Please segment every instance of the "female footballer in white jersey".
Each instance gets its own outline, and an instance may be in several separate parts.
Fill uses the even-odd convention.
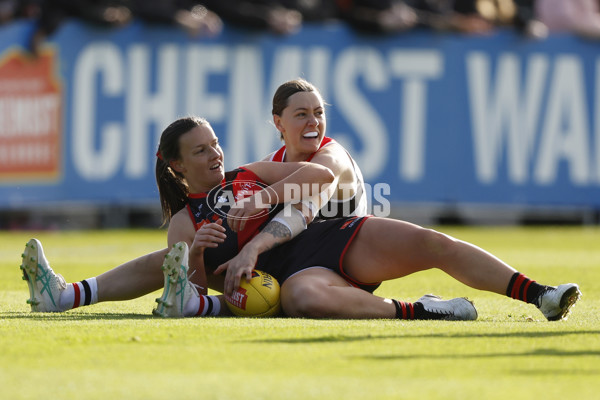
[[[367,203],[362,172],[347,150],[334,140],[326,136],[326,118],[324,102],[321,95],[314,85],[302,79],[296,79],[284,83],[277,90],[273,98],[272,113],[274,123],[285,145],[264,159],[279,162],[308,161],[326,166],[331,169],[336,177],[335,187],[328,202],[320,211],[320,216],[324,218],[331,218],[345,216],[364,216],[367,212]]]
[[[268,158],[275,161],[308,161],[328,167],[335,177],[331,199],[339,204],[351,203],[357,206],[335,216],[364,216],[366,212],[362,174],[353,159],[342,146],[326,137],[326,119],[324,102],[316,87],[300,78],[282,84],[277,90],[273,99],[273,121],[286,145]],[[375,296],[368,288],[377,285],[376,273],[360,267],[361,280],[357,275],[344,273],[341,259],[339,269],[325,267],[316,263],[286,278],[281,287],[281,301],[284,312],[289,316],[304,317],[349,318],[388,318],[395,314],[399,318],[406,318],[406,303]],[[405,248],[413,272],[419,270],[418,265],[426,265],[436,253],[452,248],[459,253],[472,254],[464,259],[464,263],[470,263],[481,256],[479,273],[462,264],[456,271],[444,270],[470,286],[505,294],[521,300],[535,303],[538,299],[541,287],[494,257],[469,244],[449,238],[445,235],[404,222],[387,220],[373,224],[367,220],[366,226],[378,226],[376,230],[361,229],[357,237],[362,244],[370,242],[364,237],[380,237],[380,229],[390,228],[391,246],[394,241],[415,244]],[[225,293],[231,294],[243,277],[249,279],[261,253],[273,248],[276,241],[272,236],[260,233],[246,245],[235,258],[217,268],[216,274],[226,271]],[[373,254],[372,260],[379,260],[379,264],[394,264],[394,260],[386,259],[385,254],[398,258],[398,254],[381,250],[378,243],[371,243],[373,247],[352,245],[348,256],[362,258],[364,254]],[[564,285],[555,293],[562,303],[575,300],[579,292],[575,285]],[[438,306],[443,309],[442,302],[422,298],[424,304],[432,309]],[[566,315],[570,306],[561,311],[544,312],[546,316]],[[445,264],[443,255],[439,263]]]
[[[334,265],[319,266],[320,257],[310,260],[315,262],[299,266],[298,272],[286,277],[281,290],[282,304],[286,313],[293,316],[341,318],[428,318],[452,314],[453,318],[472,319],[477,316],[472,309],[465,315],[457,315],[457,304],[464,310],[470,308],[466,301],[446,302],[433,298],[423,298],[413,304],[375,296],[360,286],[376,286],[377,282],[440,265],[444,266],[443,270],[470,286],[507,295],[537,305],[548,319],[559,319],[564,317],[579,294],[577,285],[567,284],[555,288],[539,285],[482,250],[437,232],[396,220],[370,218],[362,222],[351,246],[340,253],[345,256],[344,267],[340,264],[337,273]],[[321,163],[332,171],[336,185],[352,181],[345,174],[349,172],[355,177],[356,169],[345,151],[343,155],[351,167],[343,168],[344,158],[329,151],[333,146],[321,146],[321,141],[314,140],[325,135],[323,101],[315,91],[299,91],[289,96],[280,116],[274,113],[274,122],[286,140],[288,160],[302,156],[314,163]],[[81,283],[86,300],[78,305],[88,305],[94,302],[132,298],[159,288],[163,282],[157,282],[155,272],[162,264],[164,252],[157,252],[125,264],[98,277],[96,288]],[[217,273],[227,270],[224,290],[230,293],[242,277],[249,277],[259,255],[272,247],[274,235],[261,231],[244,246],[238,256],[217,268]],[[217,247],[222,241],[223,230],[215,223],[210,223],[199,229],[194,240],[185,240],[192,248]],[[48,265],[39,247],[24,258],[23,270],[30,284],[38,285],[38,277],[32,264]],[[179,132],[180,135],[202,141],[201,147],[213,148],[215,139],[212,129],[193,129],[199,137],[187,135],[188,131]],[[190,157],[199,156],[183,142],[181,152],[174,152],[167,161],[171,166],[183,162],[186,154]],[[196,179],[192,169],[188,168],[182,176],[164,175],[183,180],[177,186],[186,189]],[[241,213],[235,213],[232,231],[244,228],[234,220],[244,219],[246,211],[251,213],[257,210],[242,209]],[[179,226],[172,221],[169,230],[169,242]],[[66,289],[61,284],[50,285],[58,294]],[[319,244],[305,238],[301,243]],[[48,307],[41,308],[38,303],[38,310],[50,311]],[[343,223],[339,230],[351,226]],[[222,165],[222,161],[215,160],[215,165]],[[45,286],[38,291],[47,293]],[[51,311],[65,311],[55,307]]]

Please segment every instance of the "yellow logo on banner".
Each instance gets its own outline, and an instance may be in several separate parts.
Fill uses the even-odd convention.
[[[36,59],[19,50],[11,50],[0,56],[0,181],[33,180],[55,180],[59,177],[61,162],[62,116],[61,85],[54,69],[55,61],[55,50],[46,48]]]

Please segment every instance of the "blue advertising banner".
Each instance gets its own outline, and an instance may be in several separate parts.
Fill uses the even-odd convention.
[[[154,175],[154,156],[161,131],[177,117],[194,114],[208,118],[224,146],[228,168],[263,158],[281,145],[270,114],[272,96],[277,86],[285,80],[302,76],[319,86],[328,105],[328,135],[342,143],[356,158],[371,188],[387,187],[382,194],[392,203],[482,204],[563,206],[600,208],[600,46],[571,36],[556,36],[543,41],[532,41],[505,30],[491,36],[477,37],[416,31],[389,37],[363,36],[342,25],[307,25],[296,35],[283,37],[228,28],[217,38],[192,39],[176,28],[152,26],[137,22],[123,29],[108,30],[73,21],[62,26],[35,60],[22,51],[32,26],[24,21],[0,28],[0,208],[60,203],[126,204],[157,203]]]

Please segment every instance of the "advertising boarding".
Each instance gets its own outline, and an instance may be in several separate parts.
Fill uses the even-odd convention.
[[[383,196],[391,203],[483,204],[600,208],[600,48],[596,43],[570,36],[555,36],[543,41],[531,41],[511,31],[501,31],[490,36],[474,37],[417,30],[393,36],[363,36],[342,25],[305,25],[300,33],[285,37],[228,28],[218,37],[194,39],[175,27],[153,26],[138,22],[121,29],[105,29],[74,21],[62,25],[35,58],[23,49],[33,26],[27,21],[0,27],[0,208],[10,208],[63,203],[124,204],[159,204],[154,179],[155,152],[161,132],[173,119],[194,114],[208,118],[223,145],[228,169],[262,158],[282,145],[271,118],[271,98],[279,83],[301,76],[317,85],[327,103],[327,133],[345,146],[360,165],[373,197]]]

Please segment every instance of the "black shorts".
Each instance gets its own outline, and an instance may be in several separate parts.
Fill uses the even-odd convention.
[[[359,282],[346,275],[343,270],[343,258],[352,241],[368,217],[346,217],[333,219],[315,221],[308,225],[307,229],[292,240],[259,256],[256,266],[257,269],[267,272],[276,278],[280,284],[294,274],[305,269],[313,267],[324,267],[337,273],[352,285],[367,291],[371,293],[379,287],[381,283],[367,283]]]

